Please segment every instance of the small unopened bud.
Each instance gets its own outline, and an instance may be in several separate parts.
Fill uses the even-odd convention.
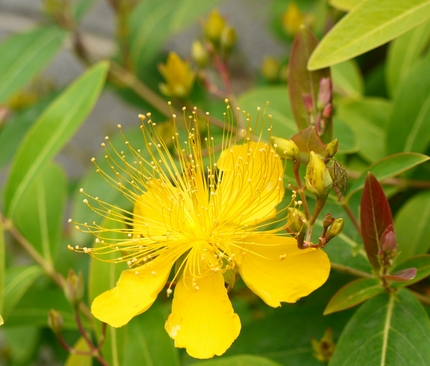
[[[326,229],[332,224],[335,220],[331,215],[330,213],[326,215],[323,220],[323,228]]]
[[[393,225],[389,225],[386,229],[382,234],[380,239],[381,249],[384,253],[394,256],[397,254],[397,243]]]
[[[326,119],[331,117],[332,111],[332,105],[333,104],[329,103],[324,107],[322,114],[323,117],[326,118]]]
[[[48,314],[48,324],[51,329],[56,335],[61,333],[63,329],[64,325],[64,323],[63,319],[61,315],[57,310],[51,309]]]
[[[325,239],[326,237],[326,242],[328,242],[332,239],[340,234],[343,230],[344,226],[344,222],[343,218],[337,218],[339,219],[335,219],[331,226],[329,228],[326,234]]]
[[[323,110],[326,105],[331,102],[332,96],[332,83],[330,78],[322,78],[320,82],[320,87],[318,95],[318,108],[319,110]]]
[[[237,278],[237,276],[236,272],[232,269],[228,269],[227,271],[223,272],[224,281],[228,286],[229,289],[233,288],[236,282]]]
[[[206,67],[209,61],[209,55],[207,51],[204,47],[201,42],[197,41],[194,41],[192,45],[192,57],[193,59],[200,68],[202,68]]]
[[[309,161],[307,166],[305,180],[307,189],[311,192],[318,198],[325,199],[328,195],[333,183],[330,173],[328,169],[321,158],[312,151],[311,150]]]
[[[159,64],[158,67],[161,74],[166,82],[159,85],[161,91],[164,95],[181,98],[187,97],[191,91],[194,83],[195,75],[191,69],[189,64],[181,59],[175,52],[171,52],[168,56],[166,64]]]
[[[333,333],[332,328],[327,328],[321,340],[319,341],[311,337],[311,344],[314,352],[313,355],[319,361],[324,363],[328,363],[331,359],[336,347],[335,343],[333,339]]]
[[[274,137],[271,137],[271,143],[272,145],[275,149],[277,154],[283,159],[297,161],[300,157],[300,153],[299,149],[293,140],[276,137],[272,136]]]
[[[263,76],[265,80],[271,83],[275,82],[279,80],[280,72],[280,66],[279,62],[276,58],[272,57],[265,57],[264,61],[263,62],[261,71]]]
[[[84,282],[82,272],[80,272],[77,276],[73,269],[70,269],[64,285],[64,292],[67,299],[70,303],[74,306],[78,305],[83,296],[84,292]]]
[[[285,32],[290,36],[294,36],[298,31],[300,27],[304,21],[304,16],[295,2],[289,2],[287,9],[283,14],[281,22]]]
[[[328,143],[326,147],[326,157],[328,158],[332,158],[337,152],[339,148],[339,143],[337,138]]]
[[[234,28],[230,26],[226,26],[223,30],[221,36],[220,45],[221,43],[221,48],[225,51],[230,51],[236,42],[237,38],[236,32]]]
[[[221,15],[218,10],[215,9],[210,13],[207,21],[204,25],[204,30],[206,38],[217,46],[220,42],[222,33],[226,25],[225,19]]]
[[[287,219],[288,219],[286,227],[287,232],[294,234],[298,236],[305,233],[307,229],[307,222],[305,214],[301,211],[295,208],[288,208],[289,213]]]

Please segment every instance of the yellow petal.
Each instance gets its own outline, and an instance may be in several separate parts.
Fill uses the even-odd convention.
[[[172,266],[174,262],[174,258],[163,255],[143,266],[128,270],[123,271],[116,285],[116,287],[103,293],[94,299],[91,308],[92,313],[97,319],[114,327],[120,327],[128,323],[133,317],[142,313],[148,309],[155,300],[158,294],[163,288],[166,282]]]
[[[213,201],[217,202],[220,212],[219,216],[224,220],[238,223],[244,225],[268,220],[276,215],[275,207],[279,204],[283,197],[284,191],[282,179],[284,170],[281,160],[270,145],[260,142],[250,142],[243,145],[236,145],[222,152],[217,164],[218,168],[223,172],[222,177],[215,196],[211,197]]]
[[[185,348],[190,356],[203,359],[223,354],[230,346],[239,334],[241,326],[239,316],[235,314],[227,294],[222,273],[214,272],[206,277],[196,280],[194,286],[191,280],[180,279],[175,290],[171,313],[166,322],[165,328],[168,333],[175,341],[175,347]],[[197,291],[194,287],[198,286]]]
[[[174,203],[178,201],[177,196],[177,189],[168,183],[161,183],[155,179],[150,182],[148,190],[138,197],[134,204],[133,221],[134,232],[135,236],[141,235],[142,236],[156,239],[158,237],[166,235],[171,228],[172,220],[171,221],[172,210],[177,210],[179,206]]]
[[[281,306],[280,302],[295,302],[302,297],[307,295],[324,284],[328,277],[330,270],[330,262],[325,252],[320,249],[308,249],[302,250],[297,248],[296,240],[292,238],[269,235],[256,235],[247,238],[242,244],[242,248],[235,249],[235,260],[242,278],[248,287],[270,306],[275,307]]]

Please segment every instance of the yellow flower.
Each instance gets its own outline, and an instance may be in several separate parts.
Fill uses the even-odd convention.
[[[276,207],[284,197],[283,177],[284,167],[274,148],[253,134],[254,126],[245,128],[243,142],[239,143],[239,134],[231,123],[233,114],[227,105],[226,123],[220,156],[216,159],[216,144],[208,126],[208,135],[205,139],[200,135],[196,109],[186,124],[187,138],[181,144],[178,131],[172,137],[177,163],[159,136],[152,120],[142,123],[143,137],[151,159],[145,159],[140,151],[128,146],[135,162],[128,163],[123,152],[108,153],[109,164],[114,171],[113,178],[101,170],[102,175],[127,196],[134,204],[133,215],[90,196],[85,201],[92,209],[104,216],[127,223],[133,229],[124,229],[125,239],[121,242],[109,242],[102,234],[108,230],[96,225],[82,224],[81,230],[93,233],[104,247],[75,249],[99,258],[114,251],[119,252],[116,261],[126,261],[131,269],[123,271],[115,288],[99,295],[92,304],[91,311],[95,317],[115,327],[121,327],[150,307],[167,283],[167,294],[174,292],[172,311],[164,326],[177,347],[184,348],[194,358],[207,358],[223,354],[239,335],[241,323],[229,300],[225,282],[231,283],[231,272],[238,273],[249,288],[271,307],[279,307],[283,301],[293,303],[322,285],[328,277],[330,266],[327,256],[322,250],[312,248],[298,250],[296,240],[285,232],[286,217],[281,223],[280,228],[269,230],[267,226],[276,221]],[[91,198],[96,201],[96,205],[90,204]],[[176,115],[172,120],[176,127]],[[120,157],[114,162],[115,155]]]
[[[158,67],[161,74],[167,83],[160,83],[160,90],[164,95],[173,97],[184,98],[188,96],[192,89],[195,77],[195,73],[191,69],[189,63],[184,61],[174,52],[170,52],[168,56],[166,64],[160,64]]]

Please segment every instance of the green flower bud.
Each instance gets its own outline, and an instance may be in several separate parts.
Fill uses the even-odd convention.
[[[338,140],[337,138],[327,144],[326,149],[326,156],[327,158],[331,158],[337,153],[339,146]]]
[[[297,161],[300,157],[300,153],[299,149],[293,140],[276,137],[272,136],[274,137],[271,137],[271,143],[272,145],[275,149],[277,154],[283,159]]]
[[[333,184],[332,178],[328,169],[321,158],[316,154],[312,150],[310,153],[310,158],[307,166],[305,178],[306,184],[307,189],[314,194],[318,198],[326,198]]]
[[[63,329],[64,325],[64,323],[63,319],[61,315],[57,310],[51,309],[48,314],[48,324],[51,329],[56,335],[61,333]]]
[[[65,283],[64,290],[65,295],[67,299],[73,306],[77,306],[82,298],[84,293],[84,282],[82,272],[80,272],[77,276],[73,269],[70,269]]]
[[[289,213],[288,216],[288,220],[286,226],[286,231],[297,236],[299,236],[302,234],[306,233],[307,227],[307,222],[305,214],[301,211],[295,208],[288,208]]]
[[[326,242],[328,242],[332,239],[340,234],[343,230],[344,226],[344,222],[343,218],[337,218],[339,219],[335,219],[333,223],[329,228],[326,234],[325,239],[326,237]]]

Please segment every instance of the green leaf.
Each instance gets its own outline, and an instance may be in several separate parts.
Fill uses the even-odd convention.
[[[377,296],[360,307],[347,324],[337,344],[330,366],[397,365],[404,365],[425,366],[430,364],[430,337],[430,322],[428,316],[419,302],[408,290],[401,289],[397,295],[384,293]]]
[[[66,178],[62,168],[55,164],[49,163],[42,174],[37,175],[30,183],[16,207],[14,218],[15,225],[24,236],[40,254],[44,257],[47,262],[52,264],[59,245],[61,241],[61,235],[63,223],[63,213],[66,201]]]
[[[299,131],[311,126],[309,114],[305,106],[303,98],[306,95],[310,97],[312,102],[312,111],[311,113],[314,124],[318,113],[317,107],[318,105],[318,94],[320,87],[320,82],[322,78],[330,78],[330,69],[326,69],[315,71],[309,71],[306,67],[308,61],[311,54],[319,42],[314,35],[305,27],[301,27],[297,33],[293,44],[290,59],[288,73],[288,84],[289,98],[292,111],[299,130]],[[326,130],[329,142],[332,132],[331,118],[327,123]]]
[[[377,47],[397,37],[430,18],[430,0],[364,0],[357,6],[352,9],[345,17],[341,19],[323,39],[312,55],[309,61],[308,68],[312,70],[330,66],[352,58]]]
[[[392,42],[389,47],[388,51],[386,67],[386,80],[389,92],[391,96],[395,96],[399,90],[398,86],[408,77],[409,73],[413,68],[421,59],[421,55],[428,43],[430,36],[430,22],[426,22],[409,31]]]
[[[368,172],[370,172],[380,181],[393,177],[429,160],[430,157],[422,154],[414,153],[399,153],[384,158],[376,162],[366,169],[366,170],[353,184],[348,192],[348,197],[352,196],[356,192],[363,188]]]
[[[178,351],[173,345],[173,341],[165,331],[164,326],[167,317],[157,300],[147,311],[137,317],[133,318],[128,325],[128,336],[125,350],[124,365],[133,365],[136,360],[140,360],[142,365],[159,365],[180,366]]]
[[[3,314],[4,301],[5,291],[5,284],[6,280],[5,275],[6,277],[5,270],[5,245],[4,234],[3,221],[0,215],[0,314]]]
[[[48,314],[51,309],[54,309],[60,312],[64,322],[64,329],[76,329],[77,327],[73,312],[69,302],[66,299],[62,290],[58,287],[54,287],[48,286],[44,287],[38,286],[31,286],[20,299],[18,303],[14,307],[7,319],[7,325],[13,327],[27,326],[29,325],[41,328],[47,326]],[[87,325],[84,317],[83,321],[85,326]]]
[[[331,71],[333,80],[333,87],[334,91],[342,96],[351,98],[355,99],[359,99],[364,93],[364,84],[363,79],[358,66],[353,60],[349,60],[335,65],[331,67]]]
[[[335,118],[334,117],[334,121],[333,125],[334,129],[333,135],[338,139],[339,143],[339,149],[338,154],[348,154],[353,153],[358,151],[358,143],[354,132],[352,128],[348,125],[342,121]]]
[[[335,117],[341,120],[351,128],[356,138],[358,145],[358,155],[370,163],[382,158],[386,155],[385,149],[386,131],[385,127],[387,123],[389,114],[391,110],[391,103],[386,100],[379,98],[365,98],[361,100],[347,100],[338,104]]]
[[[267,358],[262,357],[258,356],[248,355],[238,355],[236,356],[224,357],[222,358],[193,363],[192,362],[191,366],[281,366],[280,364],[273,361]]]
[[[381,266],[378,257],[378,253],[381,248],[380,241],[381,237],[384,232],[393,222],[391,211],[388,201],[382,188],[376,177],[371,173],[367,173],[366,179],[361,200],[360,211],[360,215],[361,233],[365,249],[369,260],[373,267],[378,270]]]
[[[4,303],[3,316],[6,322],[8,316],[12,311],[17,303],[37,278],[39,278],[43,272],[40,266],[33,265],[35,266],[29,266],[13,267],[6,269],[6,280],[4,292]]]
[[[157,0],[145,0],[138,5],[134,10],[129,20],[131,57],[134,63],[135,68],[142,74],[150,63],[154,61],[154,58],[169,37],[192,23],[198,17],[217,5],[221,0],[211,0],[199,2],[188,0],[161,1]]]
[[[387,150],[390,154],[403,151],[408,152],[425,152],[430,143],[430,135],[428,132],[430,129],[430,79],[427,75],[430,62],[430,52],[424,61],[418,64],[409,72],[408,76],[398,87],[398,91],[393,102],[393,110],[389,118],[386,138]]]
[[[297,129],[288,99],[288,94],[286,86],[273,86],[269,87],[261,87],[252,89],[240,95],[238,99],[238,104],[240,108],[250,113],[256,119],[257,107],[261,107],[263,112],[267,102],[269,102],[267,109],[266,115],[272,115],[273,130],[272,132],[274,136],[285,138],[289,138],[298,131]],[[269,135],[266,128],[263,132],[264,138],[269,142]],[[266,122],[268,127],[270,122]]]
[[[358,279],[349,283],[340,289],[332,298],[324,311],[324,315],[325,315],[344,310],[355,306],[367,300],[384,291],[381,285],[381,281],[375,278],[366,278],[364,279]]]
[[[45,111],[27,134],[23,141],[11,167],[9,177],[6,183],[4,200],[6,212],[9,218],[13,216],[18,205],[33,179],[44,170],[49,161],[57,154],[78,128],[92,109],[102,89],[109,64],[103,62],[89,69],[86,73],[76,80],[64,91],[60,95]]]
[[[0,146],[2,147],[0,150],[0,167],[4,166],[12,160],[24,136],[40,115],[53,99],[56,94],[56,91],[45,98],[37,102],[22,112],[18,111],[14,113],[2,127],[0,135]]]
[[[122,271],[127,268],[126,263],[120,263],[116,264],[98,260],[92,256],[90,261],[89,284],[89,302],[91,303],[100,294],[115,287],[117,281]],[[102,348],[102,353],[110,365],[114,366],[123,365],[124,350],[126,337],[126,328],[115,328],[108,326],[106,333],[106,338]],[[123,225],[112,219],[105,219],[101,226],[111,230],[123,228]],[[105,238],[114,239],[124,239],[124,233],[106,232],[104,235]],[[110,258],[107,254],[103,259],[107,260],[116,258],[115,253],[111,253]],[[101,325],[98,321],[98,336],[101,337]],[[95,248],[103,246],[103,243],[96,243],[92,246]]]
[[[0,104],[5,103],[10,96],[24,86],[51,61],[54,56],[61,48],[67,33],[63,29],[56,27],[42,27],[31,31],[13,36],[9,38],[0,45],[0,75]]]
[[[422,254],[414,257],[409,258],[402,262],[396,265],[391,271],[393,273],[410,268],[416,268],[417,270],[416,276],[411,280],[403,282],[395,282],[390,285],[394,288],[408,286],[421,280],[430,275],[430,255],[426,254]]]
[[[414,255],[426,253],[430,250],[430,191],[419,193],[406,202],[399,210],[395,218],[396,238],[397,238],[399,254],[399,259],[403,260]]]
[[[76,19],[79,20],[85,15],[94,4],[97,0],[80,0],[72,2],[74,14]]]
[[[359,3],[364,0],[329,0],[329,4],[334,7],[340,10],[347,11],[351,10],[353,8]]]
[[[2,337],[4,340],[4,344],[2,341],[2,347],[7,350],[7,354],[8,364],[20,366],[23,365],[31,365],[34,361],[34,357],[41,338],[41,329],[30,326],[22,326],[20,327],[4,327],[2,330]],[[5,359],[3,356],[2,361]]]
[[[93,357],[90,355],[85,355],[73,353],[70,353],[66,361],[65,366],[91,366],[93,363]],[[82,337],[80,337],[77,342],[73,345],[73,349],[83,352],[89,352],[90,350],[89,346],[85,339]]]

